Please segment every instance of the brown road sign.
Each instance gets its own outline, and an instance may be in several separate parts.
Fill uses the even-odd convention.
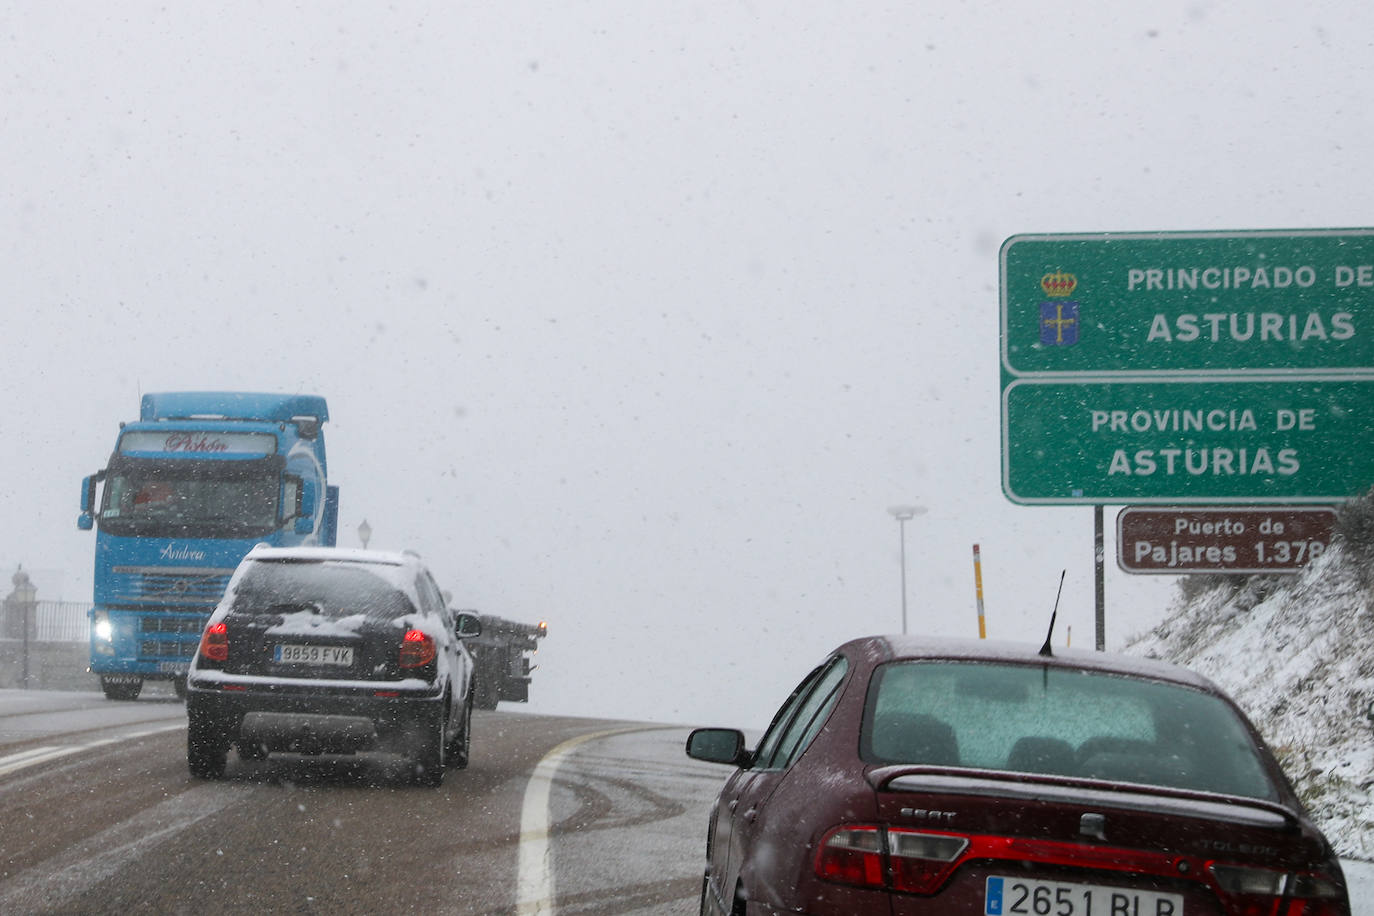
[[[1219,573],[1295,573],[1329,546],[1336,519],[1335,509],[1323,507],[1178,507],[1127,507],[1117,517],[1118,566],[1128,573],[1154,574]]]

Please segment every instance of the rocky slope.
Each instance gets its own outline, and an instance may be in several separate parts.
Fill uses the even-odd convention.
[[[1251,716],[1281,760],[1308,806],[1342,856],[1374,860],[1374,724],[1365,716],[1374,697],[1374,610],[1371,606],[1371,587],[1374,583],[1374,538],[1365,537],[1374,513],[1362,502],[1353,514],[1347,506],[1336,542],[1300,574],[1285,576],[1198,576],[1182,579],[1173,608],[1161,624],[1127,642],[1126,653],[1164,658],[1197,670],[1221,684]]]

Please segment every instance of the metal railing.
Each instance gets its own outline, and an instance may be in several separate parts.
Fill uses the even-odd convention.
[[[36,636],[38,641],[65,642],[86,642],[89,637],[89,615],[92,605],[84,602],[37,600],[36,605]]]

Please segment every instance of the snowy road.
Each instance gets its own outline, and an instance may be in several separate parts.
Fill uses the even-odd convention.
[[[683,756],[684,729],[585,719],[559,719],[500,711],[475,714],[472,763],[435,790],[412,785],[404,761],[384,755],[313,759],[285,755],[247,764],[231,756],[225,780],[203,783],[186,775],[184,709],[174,702],[110,703],[97,695],[0,692],[0,912],[11,914],[57,912],[108,913],[136,911],[197,914],[229,911],[521,913],[637,913],[664,916],[696,912],[707,809],[727,773]],[[519,869],[531,849],[543,870]],[[548,753],[560,746],[571,751],[554,759]]]
[[[478,714],[471,768],[449,776],[441,790],[417,790],[387,758],[326,762],[287,757],[249,765],[232,759],[226,781],[195,782],[185,774],[183,706],[155,692],[136,703],[110,703],[97,694],[0,691],[0,823],[7,825],[0,846],[0,913],[125,912],[134,909],[198,913],[250,908],[324,912],[444,909],[452,913],[591,914],[619,913],[664,916],[695,914],[709,808],[729,769],[687,761],[682,752],[685,729],[505,713]],[[1374,864],[1348,862],[1353,916],[1374,916]]]

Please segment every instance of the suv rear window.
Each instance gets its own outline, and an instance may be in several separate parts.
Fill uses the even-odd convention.
[[[392,568],[358,563],[292,560],[292,561],[252,561],[234,588],[230,613],[243,614],[282,613],[306,609],[336,619],[363,614],[376,619],[393,619],[417,611],[406,594],[384,574]]]
[[[1277,798],[1249,732],[1232,707],[1217,697],[1185,686],[1141,678],[1044,666],[974,662],[933,661],[891,663],[879,669],[870,692],[861,735],[861,755],[871,763],[920,763],[1138,783],[1267,799]]]

